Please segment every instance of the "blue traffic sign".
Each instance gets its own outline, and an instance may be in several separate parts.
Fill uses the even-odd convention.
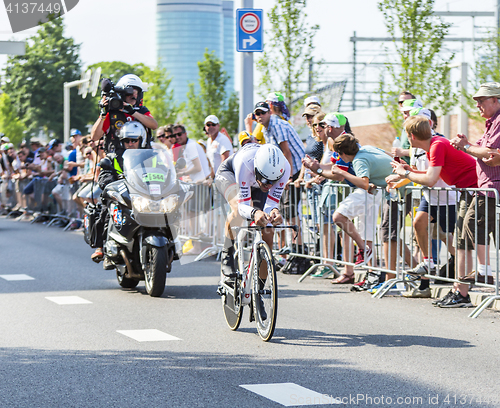
[[[236,14],[237,52],[263,52],[263,9],[237,9]]]

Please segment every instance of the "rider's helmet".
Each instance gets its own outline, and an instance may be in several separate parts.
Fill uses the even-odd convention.
[[[281,178],[285,172],[287,160],[279,148],[271,144],[264,144],[258,149],[254,159],[255,176],[257,180],[265,184],[273,184]]]
[[[146,139],[147,133],[145,128],[140,122],[136,121],[131,121],[125,123],[120,129],[118,136],[121,142],[124,139],[139,139],[140,146]]]
[[[146,88],[144,84],[140,78],[136,75],[132,74],[127,74],[120,78],[116,85],[117,88],[123,88],[127,94],[127,88],[136,88],[138,92],[138,96],[136,106],[142,105],[143,96],[143,92],[145,92]]]

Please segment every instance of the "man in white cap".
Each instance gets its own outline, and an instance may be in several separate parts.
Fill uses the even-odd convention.
[[[304,107],[306,108],[311,105],[313,106],[317,105],[316,106],[322,107],[321,106],[320,100],[318,96],[312,95],[314,96],[312,96],[305,98],[304,103]]]
[[[214,115],[210,115],[206,117],[204,122],[205,130],[208,136],[206,147],[206,154],[212,166],[214,173],[216,173],[219,166],[225,160],[233,153],[233,147],[229,138],[220,132],[220,123],[218,117]]]

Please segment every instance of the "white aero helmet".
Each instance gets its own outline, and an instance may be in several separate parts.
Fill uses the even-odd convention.
[[[254,159],[255,176],[257,180],[265,184],[273,184],[279,180],[284,174],[286,167],[286,162],[287,160],[279,148],[271,144],[264,144],[258,149]]]
[[[145,87],[142,81],[137,75],[131,74],[127,74],[120,78],[116,85],[118,87],[124,88],[124,89],[128,87],[136,87],[140,89],[143,93],[145,91]]]
[[[145,140],[147,135],[146,130],[140,122],[136,121],[127,122],[121,127],[118,135],[120,140],[127,139],[140,139]]]

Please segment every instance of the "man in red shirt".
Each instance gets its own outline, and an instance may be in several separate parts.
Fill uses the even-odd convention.
[[[412,146],[426,151],[429,162],[428,171],[415,171],[409,165],[396,162],[391,163],[395,173],[401,177],[425,186],[432,187],[440,178],[449,185],[454,185],[458,188],[477,188],[476,161],[466,153],[455,149],[447,139],[439,136],[432,137],[431,127],[426,117],[416,115],[411,117],[405,122],[404,126]],[[457,237],[457,268],[459,277],[467,276],[465,268],[472,269],[472,244],[470,240],[466,246],[466,238],[463,234],[465,215],[472,201],[472,195],[464,190],[460,195],[455,236]],[[472,307],[468,293],[469,285],[455,283],[453,289],[442,299],[434,304],[440,307]]]

